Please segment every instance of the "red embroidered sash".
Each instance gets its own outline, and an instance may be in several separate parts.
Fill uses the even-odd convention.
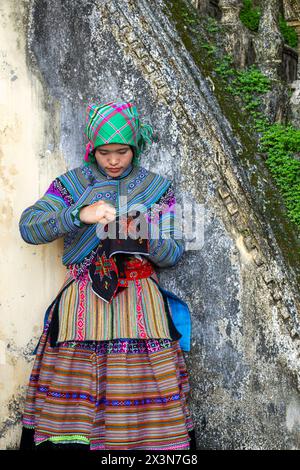
[[[155,270],[151,262],[146,259],[145,258],[141,260],[137,258],[133,258],[125,261],[125,268],[124,270],[125,276],[119,277],[118,282],[118,286],[123,286],[128,287],[128,281],[131,281],[137,279],[145,278],[149,277],[155,273]]]

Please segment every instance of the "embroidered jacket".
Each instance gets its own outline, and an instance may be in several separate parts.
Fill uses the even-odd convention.
[[[110,177],[95,163],[88,166],[82,165],[70,170],[54,179],[44,195],[31,206],[25,209],[21,215],[19,225],[20,233],[24,241],[31,244],[41,244],[50,242],[60,237],[64,237],[64,249],[62,261],[65,266],[86,262],[92,255],[99,242],[99,231],[97,232],[97,224],[86,224],[80,221],[78,215],[80,208],[99,200],[104,200],[114,205],[117,210],[117,215],[124,213],[120,200],[121,195],[126,197],[128,212],[136,204],[142,204],[147,208],[149,225],[149,259],[159,267],[166,267],[175,265],[184,251],[184,245],[174,219],[174,212],[169,210],[176,203],[172,182],[166,178],[139,166],[130,165],[120,177]],[[151,226],[154,222],[160,228],[159,237],[151,238]],[[153,216],[153,205],[157,210]]]
[[[160,287],[155,273],[148,279],[136,279],[108,305],[93,294],[87,273],[88,267],[93,260],[100,239],[96,224],[85,224],[79,218],[79,212],[82,207],[98,200],[104,200],[114,205],[118,216],[129,211],[137,204],[142,204],[146,209],[148,224],[149,254],[146,258],[159,267],[166,267],[175,265],[184,251],[184,245],[180,231],[175,221],[176,217],[173,208],[176,202],[175,196],[171,181],[142,167],[129,166],[120,177],[109,177],[97,164],[83,165],[66,172],[53,180],[45,194],[21,214],[19,225],[21,236],[27,243],[34,244],[47,243],[64,236],[64,249],[62,262],[67,268],[66,277],[57,297],[47,309],[43,326],[47,329],[47,319],[51,309],[57,308],[59,321],[58,341],[108,340],[121,337],[136,338],[161,338],[180,339],[183,350],[189,350],[190,336],[190,315],[187,307],[182,300]],[[158,228],[159,237],[151,238],[153,225]],[[121,196],[127,196],[127,204],[124,209]],[[70,279],[77,281],[69,285]]]

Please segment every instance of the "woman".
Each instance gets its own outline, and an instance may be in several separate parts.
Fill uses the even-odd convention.
[[[55,178],[44,195],[22,213],[19,224],[21,236],[27,243],[36,244],[46,243],[63,236],[65,245],[62,260],[67,269],[65,280],[57,296],[46,311],[43,332],[35,351],[36,355],[26,397],[20,449],[64,448],[75,447],[96,450],[184,449],[195,448],[193,425],[187,402],[189,390],[188,376],[180,343],[184,338],[175,324],[175,311],[170,308],[178,298],[160,287],[154,266],[166,267],[175,265],[184,251],[182,238],[175,239],[174,209],[175,199],[171,181],[138,165],[139,155],[155,138],[150,124],[140,124],[136,107],[130,102],[115,103],[111,102],[100,106],[93,104],[87,107],[85,132],[88,142],[83,164]],[[171,237],[162,238],[162,232]]]

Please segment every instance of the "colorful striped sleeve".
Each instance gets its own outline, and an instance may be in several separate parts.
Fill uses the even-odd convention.
[[[181,230],[181,223],[176,214],[176,198],[172,182],[169,187],[154,206],[151,207],[150,215],[148,211],[149,235],[149,259],[159,267],[170,267],[175,265],[181,257],[184,251],[184,243]]]
[[[78,204],[74,204],[72,198],[62,184],[58,176],[52,182],[44,195],[33,204],[24,210],[21,215],[19,223],[19,228],[22,239],[29,244],[42,244],[50,242],[71,232],[76,231],[81,227],[86,226],[78,218]]]

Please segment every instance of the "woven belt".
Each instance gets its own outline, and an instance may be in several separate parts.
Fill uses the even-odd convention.
[[[118,281],[118,285],[128,287],[128,281],[132,281],[136,279],[147,278],[151,276],[155,271],[153,267],[152,263],[147,260],[132,259],[134,260],[127,261],[125,265],[125,277],[119,277]]]

